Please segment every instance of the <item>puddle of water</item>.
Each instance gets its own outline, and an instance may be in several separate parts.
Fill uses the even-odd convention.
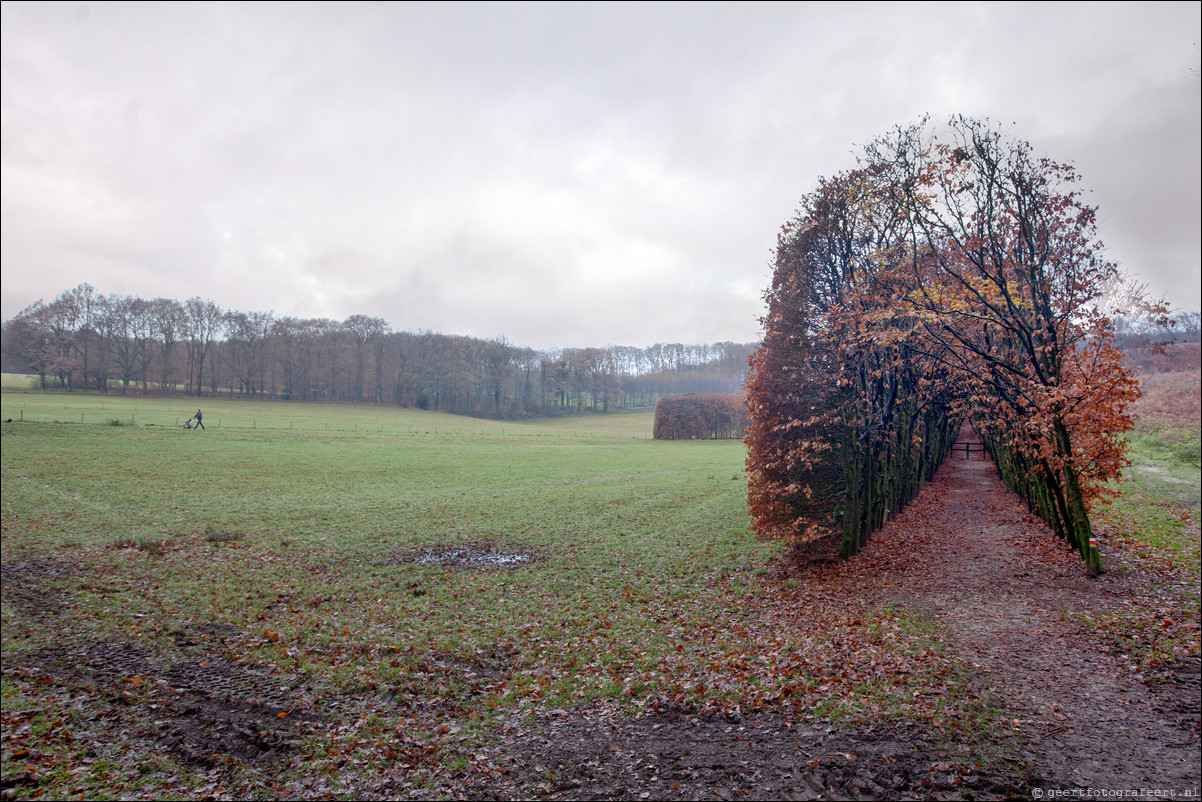
[[[412,561],[419,564],[434,564],[458,566],[474,568],[505,567],[528,563],[532,561],[532,556],[521,552],[491,551],[469,546],[425,551],[413,556]]]

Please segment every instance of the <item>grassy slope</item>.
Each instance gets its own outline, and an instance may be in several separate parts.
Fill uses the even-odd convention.
[[[416,411],[205,400],[207,431],[183,431],[173,421],[192,412],[191,402],[5,393],[2,474],[3,562],[57,567],[43,592],[68,601],[71,615],[30,614],[6,594],[1,617],[5,659],[44,653],[60,645],[127,641],[180,660],[173,644],[179,633],[225,627],[220,649],[232,659],[300,680],[318,699],[373,692],[401,694],[420,682],[423,710],[435,710],[464,695],[466,686],[452,675],[430,676],[430,667],[501,659],[508,678],[472,701],[473,710],[502,712],[606,698],[644,698],[667,682],[663,661],[680,659],[676,632],[688,622],[720,619],[775,549],[750,537],[744,504],[743,447],[739,442],[664,443],[650,440],[651,414],[505,425]],[[117,763],[84,734],[87,719],[108,716],[102,699],[92,713],[74,721],[78,752],[64,751],[42,779],[42,792],[64,794],[68,767],[101,765],[84,785],[100,796],[110,783],[126,787],[147,770],[149,755]],[[421,549],[465,542],[531,554],[535,562],[504,570],[459,570],[411,561]],[[36,709],[34,724],[76,716],[39,690],[5,679],[5,710]],[[724,629],[686,657],[690,663],[749,647],[745,635]],[[414,726],[419,710],[375,723],[364,743],[384,744],[383,729]],[[19,761],[6,760],[6,774],[24,771]],[[735,698],[738,687],[712,693]]]
[[[1200,502],[1202,494],[1202,390],[1197,362],[1197,343],[1178,346],[1175,360],[1164,366],[1166,370],[1139,376],[1144,396],[1135,403],[1136,427],[1129,437],[1131,466],[1124,471],[1121,494],[1114,505],[1099,514],[1103,523],[1126,533],[1165,555],[1176,569],[1197,580],[1200,558]]]
[[[1131,465],[1125,469],[1116,500],[1093,513],[1094,524],[1107,550],[1119,549],[1125,569],[1138,569],[1146,582],[1126,613],[1084,617],[1094,626],[1113,635],[1144,669],[1172,662],[1182,655],[1199,653],[1200,586],[1202,582],[1202,536],[1200,510],[1202,499],[1202,436],[1197,343],[1189,343],[1159,357],[1159,371],[1139,375],[1144,396],[1132,407],[1138,423],[1129,438]]]
[[[612,602],[628,592],[655,594],[666,575],[681,596],[706,596],[709,577],[750,561],[762,563],[770,549],[748,537],[742,497],[741,444],[728,442],[672,444],[610,436],[557,435],[550,425],[490,424],[419,413],[395,413],[383,432],[365,425],[353,431],[372,410],[323,407],[338,431],[213,428],[202,433],[167,427],[28,423],[7,425],[4,435],[4,560],[37,557],[81,562],[95,570],[155,576],[163,593],[141,593],[124,606],[116,623],[99,614],[88,626],[119,631],[129,616],[158,608],[181,620],[209,615],[245,627],[260,611],[245,604],[269,585],[297,587],[328,598],[337,588],[312,580],[312,563],[354,564],[361,591],[443,579],[439,570],[403,561],[414,549],[439,544],[484,541],[537,554],[538,566],[507,571],[504,582],[485,581],[480,599],[513,606],[513,587],[535,582],[540,590],[517,616],[554,629],[568,613],[562,600],[589,599],[603,613],[623,618]],[[401,628],[407,637],[440,642],[465,626],[458,613]],[[469,627],[497,638],[494,610]],[[161,542],[164,553],[158,558],[119,545]],[[650,427],[649,416],[623,416],[624,425]],[[234,534],[231,548],[210,540],[214,532]],[[392,613],[402,620],[412,611],[404,598]],[[137,417],[164,417],[171,412],[145,412],[142,400]],[[232,574],[215,584],[214,565]]]

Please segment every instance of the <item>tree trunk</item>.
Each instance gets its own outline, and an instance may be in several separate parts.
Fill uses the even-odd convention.
[[[1091,576],[1101,572],[1100,559],[1096,549],[1090,549],[1090,543],[1093,538],[1092,528],[1077,472],[1072,460],[1072,449],[1070,436],[1067,428],[1062,419],[1058,418],[1054,421],[1054,430],[1057,446],[1064,463],[1062,470],[1066,511],[1070,517],[1065,526],[1072,531],[1076,547],[1086,561]]]

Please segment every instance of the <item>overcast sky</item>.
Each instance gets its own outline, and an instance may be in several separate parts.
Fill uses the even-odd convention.
[[[2,3],[2,316],[87,281],[103,294],[211,298],[226,309],[339,319],[358,313],[382,317],[395,328],[495,337],[534,347],[756,340],[776,231],[819,177],[853,167],[855,149],[895,125],[959,113],[996,120],[1043,155],[1077,165],[1099,211],[1110,256],[1181,309],[1200,308],[1200,3],[985,4],[706,3],[700,4]]]

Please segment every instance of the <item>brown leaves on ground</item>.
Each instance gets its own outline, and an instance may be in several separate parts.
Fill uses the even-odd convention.
[[[1001,483],[991,462],[951,459],[915,502],[875,535],[868,549],[845,564],[832,557],[838,543],[806,544],[760,590],[731,602],[745,612],[737,627],[760,649],[695,668],[691,681],[715,683],[743,678],[744,700],[715,696],[702,705],[669,695],[654,698],[632,717],[602,705],[540,714],[506,730],[513,743],[492,753],[489,773],[467,783],[474,794],[577,799],[632,798],[952,799],[1028,795],[1031,788],[1192,788],[1198,783],[1199,720],[1197,611],[1160,586],[1182,582],[1165,563],[1139,564],[1108,539],[1109,573],[1089,579],[1080,560]],[[1171,626],[1195,633],[1181,652],[1151,662],[1135,641],[1115,638],[1109,620],[1147,621],[1146,641],[1160,643]],[[719,635],[717,624],[696,634],[702,641]],[[1098,616],[1092,623],[1072,613],[1084,608]]]
[[[1164,562],[1155,567],[1124,554],[1122,541],[1102,539],[1112,569],[1097,580],[1088,578],[1080,561],[999,482],[992,462],[952,458],[916,502],[876,536],[873,545],[842,571],[836,566],[815,577],[812,588],[874,588],[884,598],[927,612],[954,655],[973,671],[972,684],[1012,716],[1032,770],[1047,787],[1191,787],[1198,782],[1199,721],[1194,697],[1198,684],[1197,594],[1188,605],[1190,579],[1178,576]],[[1193,632],[1174,652],[1151,652],[1140,645],[1165,642],[1167,632]]]
[[[604,624],[566,640],[553,628],[529,626],[512,645],[488,653],[418,643],[353,654],[332,643],[305,647],[306,660],[329,659],[340,671],[319,678],[300,663],[265,659],[297,649],[275,625],[243,631],[200,621],[156,634],[148,623],[125,640],[75,641],[41,654],[5,654],[4,796],[94,796],[206,798],[451,797],[498,798],[988,798],[1045,787],[1191,787],[1198,783],[1198,610],[1180,602],[1195,582],[1152,553],[1142,556],[1118,538],[1103,539],[1109,573],[1089,580],[1080,561],[1000,483],[990,462],[953,456],[916,500],[878,532],[863,553],[844,563],[814,544],[759,580],[751,567],[724,578],[721,611],[661,588],[632,585],[619,604],[637,607],[659,634],[658,643],[631,641]],[[31,562],[5,567],[5,601],[47,627],[62,619],[66,597],[39,593],[67,575],[66,565]],[[404,681],[383,685],[366,666],[405,666]],[[464,612],[492,577],[460,582]],[[565,699],[565,686],[597,692]],[[592,683],[564,684],[583,674]]]

